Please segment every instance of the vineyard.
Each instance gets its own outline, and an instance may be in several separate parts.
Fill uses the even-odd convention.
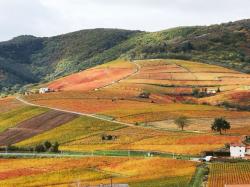
[[[22,122],[35,116],[39,115],[48,111],[48,109],[41,108],[37,107],[29,107],[25,106],[25,107],[18,108],[10,111],[9,112],[1,113],[0,116],[0,132],[2,132],[9,128],[16,126],[17,124]]]
[[[135,71],[135,67],[130,63],[125,61],[120,60],[102,65],[71,75],[64,77],[53,82],[48,85],[48,87],[54,90],[79,90],[86,91],[105,86],[115,81],[118,81],[124,77],[128,76],[134,72]]]
[[[233,123],[233,128],[227,132],[233,134],[238,134],[242,135],[246,134],[247,130],[248,128],[249,130],[248,124],[250,124],[250,117],[244,117],[240,118],[235,115],[236,116],[230,116],[228,115],[227,119],[232,125]],[[190,117],[189,120],[190,123],[188,127],[185,128],[186,130],[191,131],[210,132],[211,130],[211,123],[212,125],[214,119],[212,118],[201,118],[203,117],[198,118],[194,118]],[[164,130],[178,130],[178,128],[174,122],[173,118],[168,120],[159,121],[151,122],[147,123],[152,127]]]
[[[250,116],[250,112],[230,111],[220,107],[203,105],[207,103],[216,104],[227,99],[247,103],[249,91],[242,91],[250,82],[250,76],[246,74],[241,73],[218,66],[205,64],[195,62],[176,60],[148,60],[136,61],[131,63],[118,60],[113,62],[109,63],[63,78],[51,83],[53,85],[59,82],[63,84],[60,92],[51,93],[42,95],[32,95],[24,98],[36,104],[85,113],[91,113],[104,115],[112,117],[117,120],[130,123],[143,122],[149,122],[171,120],[181,115],[193,118],[193,123],[200,125],[199,118],[209,118],[209,121],[216,117],[223,116],[227,118],[231,118],[235,124],[235,128],[239,128],[239,124],[242,118],[246,118]],[[119,67],[122,69],[131,69],[135,68],[132,63],[137,63],[140,68],[138,72],[122,79],[118,80],[112,76],[107,76],[114,81],[108,80],[103,82],[111,82],[110,86],[104,88],[100,85],[96,85],[95,88],[102,88],[94,90],[92,86],[87,89],[77,89],[82,86],[87,88],[89,83],[84,82],[87,76],[92,85],[99,82],[88,75],[87,71],[98,71],[108,69],[115,69]],[[191,97],[192,91],[194,87],[201,88],[206,87],[210,89],[216,89],[220,88],[221,92],[213,96],[202,98],[197,98]],[[138,98],[139,94],[145,91],[151,93],[148,99]],[[190,126],[191,130],[197,130],[197,125]],[[76,81],[71,80],[72,76],[79,76]],[[209,130],[207,124],[203,129]],[[54,87],[54,89],[59,89],[59,87]]]
[[[54,111],[33,107],[26,107],[13,100],[0,100],[0,103],[9,102],[11,110],[0,114],[0,132],[8,133],[12,131],[29,130],[33,135],[17,137],[15,133],[11,134],[16,137],[14,146],[29,148],[47,141],[60,143],[59,149],[64,152],[101,152],[105,153],[109,151],[125,152],[129,151],[160,152],[176,155],[199,156],[205,151],[211,151],[220,149],[233,142],[241,141],[241,136],[249,132],[250,112],[244,111],[227,109],[217,105],[219,101],[236,101],[240,103],[248,103],[249,90],[245,90],[250,82],[250,76],[221,67],[193,62],[176,60],[150,60],[130,62],[119,60],[65,77],[48,84],[55,92],[44,94],[33,94],[24,96],[24,99],[34,104],[77,112],[92,114],[112,121],[107,121],[84,116],[75,116],[61,123],[43,123],[43,121],[54,121],[51,119],[39,120],[41,116]],[[97,157],[75,159],[34,159],[0,160],[0,186],[12,186],[16,184],[20,186],[43,186],[73,186],[77,184],[92,185],[109,182],[111,175],[116,183],[128,183],[131,187],[152,186],[156,187],[179,186],[188,186],[196,168],[195,162],[157,158]],[[226,184],[248,183],[250,164],[242,163],[211,164],[208,185],[212,187],[222,186]],[[225,117],[231,124],[232,128],[222,135],[211,132],[211,124],[216,117]],[[194,88],[221,89],[214,95],[207,95],[202,98],[193,96]],[[180,131],[173,120],[182,115],[186,116],[190,122],[188,127]],[[130,123],[126,125],[112,122],[113,120]],[[69,112],[66,116],[71,116]],[[37,118],[39,122],[34,122]]]
[[[57,141],[61,144],[60,149],[68,151],[87,151],[85,152],[100,150],[133,150],[156,151],[175,153],[196,155],[204,151],[212,150],[224,147],[224,144],[239,141],[240,137],[236,136],[223,136],[208,134],[208,135],[182,132],[175,132],[161,131],[138,127],[126,127],[108,122],[102,122],[102,121],[84,117],[82,117],[61,126],[28,139],[20,142],[15,145],[20,146],[32,146],[47,140],[54,142]],[[117,137],[112,140],[103,140],[101,136],[105,134]]]
[[[250,184],[250,163],[248,162],[240,162],[238,163],[214,163],[209,166],[209,171],[210,169],[208,180],[208,187],[224,187],[226,183],[227,185],[236,184],[241,185],[246,184]]]
[[[246,118],[250,116],[250,112],[229,111],[219,107],[213,106],[192,104],[174,103],[173,102],[171,97],[169,97],[158,95],[152,95],[152,97],[156,102],[152,103],[151,100],[144,100],[136,98],[128,93],[126,97],[122,98],[118,96],[116,97],[111,95],[111,97],[107,97],[108,93],[106,91],[101,94],[101,90],[99,93],[92,93],[88,95],[80,92],[76,92],[75,94],[71,92],[62,92],[37,96],[32,96],[28,98],[31,102],[44,106],[54,107],[67,110],[79,112],[88,113],[100,114],[110,116],[120,121],[131,123],[140,122],[146,122],[173,119],[181,115],[185,115],[191,118],[205,118],[207,117],[212,118],[222,116],[234,118]],[[98,107],[101,105],[103,107]]]
[[[110,178],[112,177],[114,183],[128,183],[131,187],[142,186],[166,187],[171,186],[188,186],[188,185],[195,170],[196,164],[188,161],[175,160],[160,158],[150,158],[146,159],[140,158],[126,158],[90,157],[89,158],[71,159],[12,159],[0,160],[0,186],[5,186],[7,187],[15,185],[22,186],[47,186],[58,185],[62,186],[89,185],[106,184],[110,183]]]
[[[6,112],[19,108],[25,106],[22,103],[13,98],[3,98],[5,99],[0,99],[0,112]]]
[[[93,135],[98,134],[102,134],[108,131],[110,131],[121,128],[124,126],[109,122],[104,122],[100,120],[87,117],[80,117],[76,119],[74,119],[74,120],[55,128],[51,130],[40,134],[29,139],[23,141],[19,143],[16,144],[19,146],[29,146],[38,144],[47,140],[54,142],[55,141],[59,142],[60,144],[67,143],[73,141]]]

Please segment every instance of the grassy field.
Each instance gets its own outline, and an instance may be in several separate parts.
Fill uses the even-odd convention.
[[[242,185],[245,184],[250,184],[250,163],[248,162],[241,162],[237,163],[214,163],[209,166],[209,172],[208,183],[208,187],[224,187],[226,183],[227,185],[234,184]]]
[[[189,126],[185,128],[188,131],[211,132],[211,124],[213,123],[214,119],[213,117],[207,118],[191,118],[190,116],[189,121]],[[250,122],[250,117],[244,117],[240,118],[236,116],[238,115],[232,116],[228,115],[227,118],[227,120],[231,123],[231,127],[232,129],[227,132],[230,134],[240,134],[244,135],[244,133],[242,134],[239,130],[239,129],[243,129],[247,130],[248,129],[248,125]],[[178,126],[173,122],[175,121],[170,119],[170,120],[159,121],[153,122],[149,122],[148,125],[155,128],[165,130],[178,130]],[[226,115],[221,115],[224,116]]]
[[[24,106],[26,107],[23,107],[9,111],[10,112],[5,112],[0,114],[0,132],[2,132],[7,129],[11,127],[13,127],[17,125],[17,124],[33,117],[46,112],[49,110],[47,109],[36,107]]]
[[[148,187],[155,186],[153,187],[182,186],[188,186],[189,183],[195,171],[196,164],[193,162],[179,160],[175,160],[163,158],[150,158],[146,159],[142,158],[127,158],[95,157],[88,157],[90,158],[72,159],[0,159],[0,179],[1,177],[0,185],[3,186],[46,186],[44,185],[55,186],[96,185],[103,183],[106,184],[110,183],[110,178],[113,177],[113,183],[127,183],[133,187]]]

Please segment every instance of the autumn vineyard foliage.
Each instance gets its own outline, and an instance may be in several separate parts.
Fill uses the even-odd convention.
[[[133,151],[140,151],[146,153],[155,152],[167,155],[194,157],[199,157],[206,151],[218,150],[233,142],[240,142],[243,135],[250,133],[250,111],[245,111],[223,106],[222,102],[237,103],[241,106],[247,106],[249,93],[250,75],[214,65],[182,60],[170,60],[155,59],[134,61],[122,60],[117,60],[66,76],[54,81],[41,85],[41,87],[50,87],[54,92],[43,94],[35,94],[40,85],[32,89],[36,90],[19,97],[29,102],[40,106],[27,106],[13,98],[0,99],[0,139],[6,140],[5,135],[11,131],[15,141],[13,146],[24,148],[34,147],[47,141],[58,142],[60,151],[67,153],[90,153],[114,151],[118,153]],[[94,185],[109,182],[112,176],[115,183],[127,183],[133,187],[156,187],[189,186],[191,180],[195,179],[197,162],[157,157],[100,157],[72,158],[62,158],[0,159],[0,186],[55,186]],[[249,163],[244,161],[239,163],[209,163],[209,170],[208,185],[212,187],[219,187],[226,183],[249,183]],[[231,124],[231,129],[221,135],[211,131],[211,122],[218,117],[225,117]],[[174,123],[175,119],[182,115],[186,116],[190,123],[182,132]],[[194,96],[194,89],[203,90],[205,89],[220,90],[217,94],[204,94],[200,97]],[[93,115],[101,119],[81,115],[71,112],[79,112]],[[65,115],[75,116],[58,124]],[[31,132],[33,136],[25,136],[19,132]],[[69,111],[65,112],[56,111],[50,107]],[[105,136],[116,137],[109,140],[101,138]],[[141,96],[147,92],[147,97]],[[50,113],[56,114],[50,117]]]
[[[110,182],[110,177],[112,177],[115,183],[128,183],[132,186],[140,186],[140,183],[148,187],[152,181],[155,181],[155,186],[179,186],[177,185],[187,186],[190,181],[195,169],[196,164],[194,162],[159,158],[150,158],[146,159],[142,158],[121,158],[99,157],[85,157],[87,158],[73,159],[18,159],[0,160],[0,185],[8,187],[13,185],[24,186],[58,185],[62,186],[77,185],[95,185],[103,183],[106,184]],[[157,179],[162,182],[157,183]]]
[[[208,183],[208,187],[222,187],[226,184],[230,185],[231,184],[250,184],[250,163],[248,162],[240,162],[238,163],[214,163],[209,166],[209,172]]]

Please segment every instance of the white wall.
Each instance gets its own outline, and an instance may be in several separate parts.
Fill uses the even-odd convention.
[[[244,157],[245,155],[246,148],[245,147],[237,146],[230,146],[230,156],[233,157]]]

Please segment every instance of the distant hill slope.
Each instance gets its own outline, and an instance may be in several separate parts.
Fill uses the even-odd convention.
[[[143,33],[127,41],[126,46],[129,44],[133,46],[125,55],[132,59],[142,59],[165,58],[187,59],[220,65],[244,72],[250,73],[250,19],[218,25],[206,26],[183,27],[175,28],[153,33]]]
[[[39,38],[32,36],[20,36],[9,41],[0,43],[0,90],[7,91],[10,89],[17,89],[23,85],[29,83],[36,83],[36,82],[52,80],[58,77],[65,75],[103,63],[117,58],[121,55],[118,52],[106,55],[103,55],[103,52],[126,40],[140,31],[132,31],[113,29],[95,29],[93,30],[85,30],[48,38]]]
[[[25,84],[51,80],[84,69],[121,57],[128,59],[167,58],[186,59],[190,59],[208,63],[216,64],[249,73],[250,71],[250,20],[242,20],[219,25],[186,27],[180,27],[152,33],[137,31],[132,31],[113,29],[103,29],[85,30],[48,38],[39,38],[32,36],[21,36],[5,42],[0,42],[0,90],[7,92],[10,90],[18,90],[21,86]]]

